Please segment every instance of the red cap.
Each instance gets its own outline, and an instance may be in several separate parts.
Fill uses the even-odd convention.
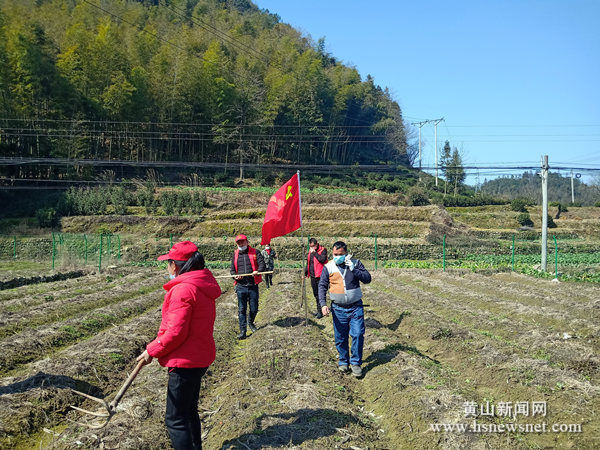
[[[161,261],[168,260],[183,261],[187,261],[198,249],[194,243],[190,241],[183,241],[178,243],[177,243],[170,249],[168,253],[160,256],[156,259]]]
[[[240,234],[235,237],[235,242],[237,242],[243,240],[247,240],[247,236],[243,234]]]

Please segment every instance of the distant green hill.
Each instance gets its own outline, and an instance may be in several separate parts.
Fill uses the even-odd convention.
[[[525,172],[520,176],[503,177],[487,181],[481,186],[481,191],[486,194],[497,197],[505,197],[510,199],[518,197],[524,197],[532,200],[539,204],[542,200],[541,185],[541,178],[532,172]],[[554,173],[550,172],[548,182],[548,197],[550,202],[558,202],[568,205],[571,201],[571,180],[570,176],[563,176],[558,173]],[[596,188],[583,183],[578,179],[574,179],[575,202],[585,205],[593,205],[600,200],[600,191]]]

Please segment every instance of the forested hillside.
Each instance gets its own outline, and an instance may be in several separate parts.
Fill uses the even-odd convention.
[[[541,178],[532,172],[524,172],[521,176],[503,177],[487,181],[481,186],[481,191],[486,194],[493,196],[504,197],[511,199],[518,197],[524,197],[532,200],[541,205]],[[548,182],[548,197],[550,202],[559,202],[565,204],[571,203],[571,180],[570,176],[563,176],[559,173],[554,173],[550,172]],[[600,200],[600,187],[592,186],[582,183],[578,178],[574,179],[575,202],[587,205],[593,205]]]
[[[0,0],[0,156],[10,156],[150,160],[171,160],[261,163],[408,163],[406,138],[401,109],[387,91],[376,85],[371,77],[362,78],[355,68],[342,64],[326,51],[323,39],[316,42],[280,21],[278,16],[261,10],[247,0],[178,0],[162,1],[88,0]]]

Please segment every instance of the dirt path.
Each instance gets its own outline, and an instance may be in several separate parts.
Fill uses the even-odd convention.
[[[269,290],[261,288],[261,304],[257,322],[259,330],[247,340],[237,343],[228,365],[229,375],[221,382],[214,384],[202,403],[213,412],[206,421],[206,448],[272,448],[286,446],[298,446],[306,448],[334,448],[338,446],[364,448],[391,448],[384,434],[379,432],[377,423],[362,407],[363,402],[355,387],[356,381],[338,372],[332,352],[332,344],[322,333],[323,324],[315,324],[305,327],[298,300],[299,290],[297,273],[288,272],[277,275],[274,287]]]

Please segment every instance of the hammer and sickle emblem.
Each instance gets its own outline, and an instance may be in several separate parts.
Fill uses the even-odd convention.
[[[292,191],[292,186],[288,186],[287,191],[285,198],[286,201],[293,196]]]

